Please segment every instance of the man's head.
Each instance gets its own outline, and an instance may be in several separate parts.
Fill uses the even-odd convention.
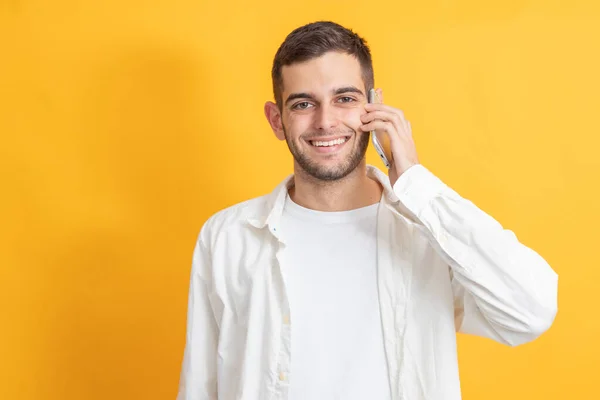
[[[265,113],[277,137],[286,141],[298,167],[316,179],[329,181],[344,178],[363,161],[368,143],[368,135],[360,130],[360,116],[365,113],[364,106],[368,89],[373,87],[373,71],[370,51],[365,41],[352,31],[332,22],[316,22],[296,29],[289,34],[278,50],[273,63],[272,74],[275,103],[269,102],[265,105]]]

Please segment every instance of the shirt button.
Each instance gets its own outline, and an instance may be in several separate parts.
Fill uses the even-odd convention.
[[[283,322],[285,325],[289,325],[290,324],[290,320],[289,315],[284,315],[283,318]]]
[[[286,377],[284,373],[282,372],[280,372],[279,375],[279,380],[281,381],[285,381]]]

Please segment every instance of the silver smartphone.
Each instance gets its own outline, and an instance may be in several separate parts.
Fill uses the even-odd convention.
[[[376,151],[378,153],[384,164],[388,170],[391,166],[392,156],[390,139],[386,132],[381,132],[379,133],[374,130],[370,132],[371,134],[371,140]],[[370,89],[368,93],[368,103],[379,103],[380,101],[376,92],[375,89]]]

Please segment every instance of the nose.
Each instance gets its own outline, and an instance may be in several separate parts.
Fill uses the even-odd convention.
[[[338,116],[335,108],[325,103],[320,106],[315,114],[315,127],[320,130],[327,131],[337,127],[338,123]]]

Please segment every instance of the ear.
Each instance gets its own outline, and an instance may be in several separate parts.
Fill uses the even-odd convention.
[[[281,114],[276,104],[270,101],[265,103],[264,109],[265,115],[276,137],[280,140],[285,140],[285,135],[284,133]]]

